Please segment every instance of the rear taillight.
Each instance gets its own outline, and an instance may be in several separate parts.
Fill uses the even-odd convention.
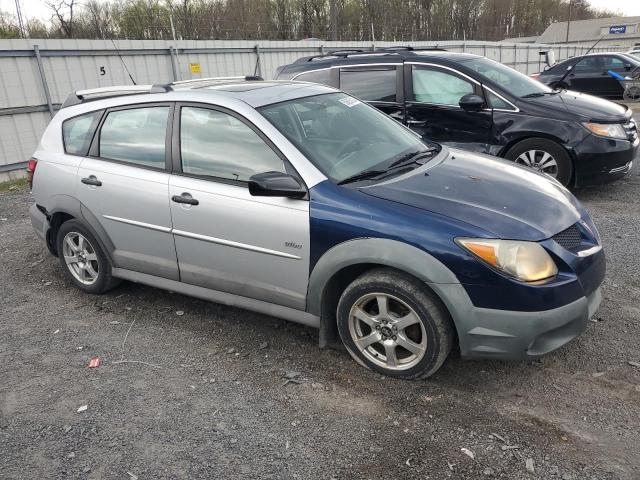
[[[27,170],[27,177],[29,184],[30,188],[34,187],[33,186],[33,179],[34,175],[37,165],[38,160],[34,158],[31,158],[28,163]]]

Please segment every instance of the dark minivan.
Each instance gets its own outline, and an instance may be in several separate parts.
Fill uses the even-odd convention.
[[[637,128],[630,109],[611,102],[576,92],[552,89],[502,64],[481,56],[449,52],[439,49],[421,49],[405,47],[371,51],[334,51],[329,54],[302,58],[292,64],[278,68],[275,78],[314,82],[337,87],[371,104],[421,135],[424,140],[506,158],[550,175],[566,186],[580,186],[607,182],[621,178],[629,172],[639,143]]]

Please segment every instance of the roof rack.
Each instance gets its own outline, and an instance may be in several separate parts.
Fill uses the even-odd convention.
[[[264,79],[260,76],[253,75],[255,76],[240,76],[218,77],[213,77],[193,79],[173,82],[168,86],[191,86],[195,85],[204,86],[211,84],[223,83],[231,81],[263,81]]]
[[[88,101],[117,96],[141,94],[142,93],[163,93],[171,90],[168,85],[132,85],[130,86],[114,86],[83,90],[79,90],[70,94],[64,102],[61,108],[81,104]]]
[[[112,97],[147,93],[149,94],[170,92],[174,90],[174,86],[188,86],[195,85],[204,87],[204,86],[231,81],[261,81],[264,79],[259,76],[239,76],[237,77],[217,77],[187,80],[175,82],[168,84],[140,85],[117,86],[105,87],[83,90],[79,90],[70,94],[61,106],[63,108],[84,103],[90,101]]]
[[[446,49],[435,47],[415,47],[406,45],[408,46],[397,46],[381,47],[374,50],[352,49],[343,49],[331,51],[327,51],[327,53],[306,57],[299,58],[295,63],[301,63],[312,62],[316,60],[334,57],[339,57],[346,58],[350,56],[382,55],[386,54],[390,55],[405,51],[407,52],[420,51],[446,51]]]
[[[445,51],[447,50],[442,48],[436,47],[424,47],[402,46],[390,46],[388,47],[381,47],[375,50],[380,52],[389,51]]]

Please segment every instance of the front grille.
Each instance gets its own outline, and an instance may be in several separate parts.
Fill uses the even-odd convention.
[[[638,134],[637,125],[635,121],[636,120],[630,119],[627,123],[623,124],[623,127],[629,139],[632,143],[638,138]]]
[[[551,238],[565,249],[573,252],[577,250],[581,243],[581,234],[579,229],[576,224],[574,224],[568,228],[558,233]]]

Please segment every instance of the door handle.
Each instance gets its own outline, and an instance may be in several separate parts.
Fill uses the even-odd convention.
[[[413,120],[407,120],[407,124],[410,125],[418,126],[422,126],[426,125],[427,121]]]
[[[90,175],[89,177],[82,178],[81,181],[84,184],[98,187],[102,186],[102,182],[97,179],[94,175]]]
[[[185,192],[180,195],[176,195],[172,196],[172,201],[178,203],[191,205],[195,206],[199,205],[199,201],[198,200],[193,198],[190,194]]]

